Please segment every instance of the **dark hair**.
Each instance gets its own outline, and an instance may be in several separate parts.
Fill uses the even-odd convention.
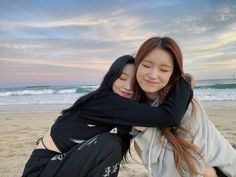
[[[108,90],[112,91],[112,86],[117,79],[119,78],[122,73],[123,70],[127,63],[128,64],[133,64],[134,62],[134,57],[130,55],[125,55],[118,58],[113,62],[108,71],[105,75],[100,85],[96,90],[89,93],[79,98],[70,108],[62,110],[62,115],[73,112],[78,111],[79,107],[78,106],[87,101],[92,97],[104,89],[110,89]]]
[[[138,67],[141,62],[153,49],[158,48],[162,49],[170,54],[172,57],[174,65],[174,70],[166,86],[159,91],[158,92],[160,101],[163,101],[166,95],[170,89],[175,83],[179,79],[184,75],[183,70],[183,61],[182,54],[181,50],[176,41],[168,37],[152,37],[144,42],[139,49],[135,58],[135,72],[137,72]],[[200,162],[198,161],[198,157],[202,157],[199,149],[192,143],[184,139],[178,135],[177,130],[181,131],[184,133],[190,134],[188,131],[179,126],[179,127],[164,128],[160,130],[163,136],[164,135],[172,147],[176,167],[178,172],[179,172],[180,176],[184,176],[184,165],[187,165],[191,177],[199,174],[198,169],[196,165],[200,165]],[[134,99],[138,101],[145,102],[147,98],[146,97],[144,91],[142,91],[136,79],[134,83]],[[192,115],[194,112],[194,106],[193,109]]]
[[[62,115],[58,117],[58,119],[73,116],[75,116],[78,110],[80,105],[88,101],[94,97],[94,96],[100,92],[105,89],[110,89],[108,90],[112,91],[112,86],[114,83],[120,76],[121,75],[124,68],[127,64],[134,64],[134,57],[130,55],[125,55],[116,59],[110,67],[108,71],[105,75],[100,86],[96,90],[85,95],[79,98],[72,106],[67,109],[62,110],[61,114]],[[125,132],[118,128],[117,127],[118,131],[117,134],[119,135],[122,141],[122,155],[126,161],[126,155],[129,149],[130,145],[130,141],[132,137],[126,130]]]
[[[112,86],[114,83],[120,76],[121,75],[124,68],[127,64],[134,64],[134,57],[130,55],[125,55],[118,58],[118,59],[114,61],[110,68],[104,77],[104,78],[100,86],[100,88],[107,88],[111,90],[112,92]]]

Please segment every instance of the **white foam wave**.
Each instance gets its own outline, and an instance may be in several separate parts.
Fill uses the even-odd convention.
[[[236,89],[227,89],[227,92],[226,90],[212,89],[196,89],[195,91],[194,89],[194,94],[202,101],[236,101]]]
[[[76,92],[76,88],[72,89],[63,89],[56,92],[59,94],[64,94],[75,93]]]
[[[96,89],[99,86],[80,86],[82,87],[66,88],[58,88],[40,89],[31,89],[23,88],[15,90],[4,90],[0,91],[0,96],[4,97],[5,96],[14,96],[31,95],[42,95],[59,94],[69,94],[76,93],[78,89],[80,92],[80,89],[86,89],[86,92],[88,92]],[[84,94],[84,90],[82,90],[81,93],[83,92]]]
[[[14,96],[29,95],[40,95],[49,94],[53,94],[54,92],[54,90],[52,89],[45,89],[41,90],[26,90],[12,91],[4,92],[0,92],[0,96]]]
[[[37,104],[41,105],[46,104],[72,104],[81,96],[85,94],[78,94],[74,93],[72,94],[61,94],[43,95],[24,95],[13,97],[0,97],[0,105],[18,105],[22,104],[24,105]]]
[[[99,86],[80,86],[82,87],[61,88],[57,88],[37,89],[32,89],[26,88],[19,90],[1,90],[0,93],[0,105],[24,104],[73,104],[76,100],[76,99],[92,90],[97,88]],[[202,101],[236,101],[236,89],[226,89],[228,90],[222,89],[194,89],[194,94]],[[80,88],[82,88],[82,90],[80,93]]]

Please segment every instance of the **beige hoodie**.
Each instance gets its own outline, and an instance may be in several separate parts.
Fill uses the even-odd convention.
[[[183,127],[192,133],[193,138],[182,135],[181,136],[186,139],[192,142],[203,152],[203,156],[206,163],[202,162],[203,166],[199,167],[203,173],[206,166],[216,166],[224,173],[229,177],[236,176],[236,151],[215,127],[212,123],[208,118],[200,101],[195,98],[196,102],[196,116],[191,116],[192,108],[192,104],[190,104],[185,114],[181,123],[181,127]],[[176,170],[173,153],[170,146],[169,146],[166,138],[161,135],[161,131],[156,128],[147,128],[145,131],[139,134],[135,137],[135,141],[141,150],[141,158],[143,162],[145,167],[149,170],[149,176],[154,177],[171,177],[169,176],[179,177],[178,171]],[[186,170],[186,177],[189,176],[187,169]],[[152,106],[158,106],[157,102]],[[159,143],[162,138],[163,144]]]

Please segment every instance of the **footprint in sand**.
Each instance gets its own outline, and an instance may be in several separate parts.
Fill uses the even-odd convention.
[[[6,120],[12,120],[12,118],[8,117],[6,118],[4,119]]]

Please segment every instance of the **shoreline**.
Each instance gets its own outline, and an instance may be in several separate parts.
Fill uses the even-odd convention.
[[[25,164],[35,146],[36,140],[45,134],[49,128],[60,114],[61,110],[67,108],[72,105],[66,104],[59,105],[0,105],[0,121],[1,125],[0,134],[0,151],[2,152],[0,158],[0,171],[1,177],[16,177],[21,175]],[[218,102],[202,102],[209,118],[217,128],[236,149],[236,102],[230,102],[220,101]],[[135,161],[131,159],[128,164],[125,164],[125,170],[122,166],[118,177],[146,177],[146,171],[142,165],[140,160],[133,149],[131,147],[132,157]]]
[[[65,109],[71,106],[73,104],[11,104],[9,105],[0,105],[0,111],[1,113],[18,112],[40,112],[44,112],[59,111],[59,112],[63,109]],[[236,109],[236,101],[201,101],[200,99],[200,101],[203,105],[205,109],[211,108],[212,109],[217,109],[221,108],[228,109]],[[17,106],[17,110],[16,108]]]

